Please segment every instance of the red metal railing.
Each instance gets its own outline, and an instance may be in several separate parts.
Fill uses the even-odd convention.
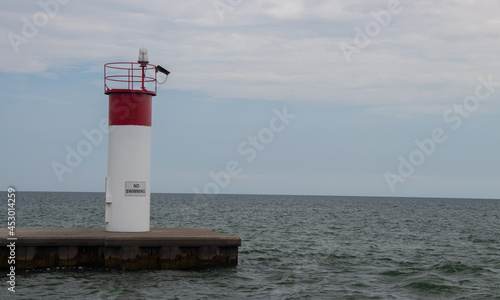
[[[133,62],[116,62],[114,63],[108,63],[104,65],[104,90],[105,94],[115,91],[146,92],[156,95],[157,91],[156,65],[144,64]]]

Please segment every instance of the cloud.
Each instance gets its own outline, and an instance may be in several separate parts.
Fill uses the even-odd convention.
[[[392,16],[391,23],[358,54],[354,55],[352,63],[347,64],[338,46],[343,42],[353,42],[356,27],[363,29],[367,22],[374,21],[371,13],[386,9],[389,1],[375,1],[361,0],[344,2],[310,1],[243,2],[227,13],[222,21],[210,1],[154,1],[143,3],[132,1],[84,2],[72,1],[60,7],[58,12],[26,43],[19,45],[19,53],[15,54],[9,40],[5,38],[0,42],[0,50],[7,55],[0,56],[0,71],[7,73],[55,74],[71,68],[100,69],[95,67],[109,61],[135,60],[137,49],[143,46],[149,48],[151,62],[168,66],[172,73],[170,81],[177,89],[200,91],[214,98],[255,98],[288,101],[308,101],[376,106],[413,104],[428,101],[446,103],[468,92],[468,86],[473,86],[478,75],[486,75],[500,69],[497,54],[500,43],[497,16],[499,1],[401,1],[402,13]],[[37,12],[43,11],[35,1],[26,6],[8,2],[0,15],[4,21],[0,28],[0,34],[5,37],[11,32],[22,36],[23,16],[30,21]]]
[[[58,98],[53,98],[44,96],[28,94],[24,94],[20,95],[4,95],[4,97],[11,99],[16,99],[19,101],[28,101],[32,104],[32,101],[41,102],[52,105],[53,106],[64,106],[72,104],[72,102],[64,99]]]

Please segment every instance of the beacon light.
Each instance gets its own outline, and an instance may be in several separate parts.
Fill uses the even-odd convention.
[[[140,48],[139,50],[138,63],[143,64],[148,64],[149,62],[148,57],[148,53],[146,48]]]

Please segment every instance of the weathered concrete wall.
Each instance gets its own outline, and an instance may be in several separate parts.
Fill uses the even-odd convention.
[[[219,247],[215,246],[187,247],[166,246],[158,247],[124,246],[101,247],[95,246],[30,246],[16,248],[16,269],[30,269],[56,267],[74,267],[78,266],[119,268],[127,270],[162,269],[184,269],[217,266],[236,266],[238,259],[238,247]],[[2,262],[1,269],[8,269],[8,251],[1,251],[0,258]]]
[[[100,229],[89,229],[85,228],[77,229],[50,228],[40,229],[16,229],[15,265],[16,269],[29,269],[59,267],[74,267],[78,266],[119,268],[127,270],[162,269],[184,269],[217,266],[236,266],[238,261],[238,246],[242,244],[239,238],[203,229],[159,229],[144,233],[110,233]],[[11,241],[7,241],[6,230],[0,229],[0,269],[8,269],[11,264],[7,264],[11,251],[7,246]]]

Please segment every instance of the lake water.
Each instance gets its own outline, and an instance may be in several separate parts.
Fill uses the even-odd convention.
[[[200,227],[241,237],[242,245],[239,250],[239,263],[237,267],[186,271],[126,271],[88,268],[50,269],[22,272],[17,273],[15,295],[7,291],[6,275],[2,283],[0,298],[39,299],[341,299],[500,299],[500,200],[305,196],[241,195],[218,195],[208,199],[196,199],[190,194],[151,194],[151,227]],[[74,193],[18,192],[16,196],[17,227],[104,227],[104,193]],[[7,200],[0,211],[7,218]],[[6,193],[0,193],[3,199],[7,199]]]

